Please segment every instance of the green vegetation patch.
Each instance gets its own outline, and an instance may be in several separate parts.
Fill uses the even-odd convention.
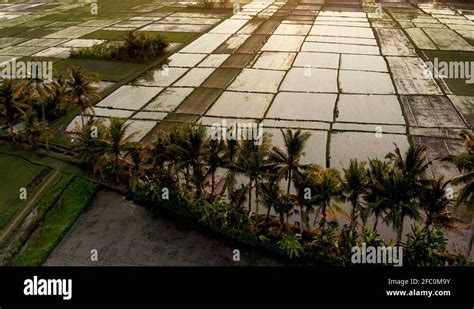
[[[141,31],[141,32],[154,37],[161,37],[165,39],[165,41],[170,42],[182,43],[187,42],[191,40],[196,37],[199,33],[187,32],[171,32],[151,31]]]
[[[123,31],[105,30],[99,30],[81,37],[81,39],[94,39],[115,40],[122,40],[123,38],[127,33],[127,31]]]
[[[24,27],[8,27],[6,28],[0,29],[0,37],[6,37],[15,35],[19,33],[22,33],[31,29],[32,28]]]
[[[35,230],[21,252],[17,255],[12,264],[16,266],[38,266],[44,263],[46,259],[80,215],[84,209],[88,206],[97,193],[99,186],[95,183],[90,182],[81,178],[75,178],[69,186],[64,190],[54,206],[46,215],[40,226]]]
[[[78,49],[71,52],[70,58],[92,59],[101,60],[113,60],[134,62],[145,63],[161,56],[165,50],[170,44],[160,36],[153,37],[137,31],[129,31],[124,38],[124,42],[119,42],[105,43]]]
[[[6,37],[4,38],[0,38],[0,48],[3,48],[8,47],[13,45],[18,44],[27,40],[26,38],[12,37]]]
[[[32,186],[35,179],[41,172],[43,168],[18,157],[2,154],[0,152],[0,169],[2,176],[2,184],[0,187],[0,229],[5,227],[19,210],[26,205],[27,200],[19,200],[20,188],[26,188],[28,194],[31,194],[28,189]]]
[[[53,67],[58,75],[67,76],[67,70],[74,66],[80,66],[90,72],[98,73],[100,80],[114,81],[118,82],[128,77],[135,75],[138,71],[143,69],[144,65],[135,63],[112,61],[99,60],[87,59],[67,59],[58,63]]]
[[[52,33],[57,31],[57,29],[39,28],[25,28],[24,29],[29,31],[22,31],[17,34],[15,34],[15,36],[27,38],[41,38]],[[31,30],[27,30],[29,29],[31,29]]]

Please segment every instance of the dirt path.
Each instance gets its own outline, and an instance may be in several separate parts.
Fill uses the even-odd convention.
[[[152,218],[146,210],[127,201],[119,194],[106,191],[101,191],[92,206],[85,211],[45,263],[48,266],[218,266],[261,265],[282,265],[275,260],[264,257],[259,254],[245,250],[237,245],[182,222],[178,222],[168,217],[162,217]],[[233,249],[240,249],[241,257],[241,262],[233,262]],[[97,250],[98,261],[91,261],[91,250]]]
[[[29,212],[31,211],[38,201],[38,198],[42,197],[43,194],[46,189],[49,188],[49,184],[55,179],[59,172],[59,170],[54,170],[54,172],[46,177],[48,177],[48,179],[42,182],[40,187],[33,196],[32,198],[23,209],[15,218],[15,219],[10,222],[2,232],[0,235],[0,244],[4,241],[13,229],[18,225],[20,221],[24,219]]]

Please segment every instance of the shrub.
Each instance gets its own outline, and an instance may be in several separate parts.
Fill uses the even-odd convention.
[[[293,233],[289,233],[284,235],[284,236],[281,240],[277,242],[279,249],[285,251],[287,255],[291,258],[293,258],[293,256],[299,257],[303,252],[304,248],[299,241],[298,237]]]
[[[87,47],[72,51],[71,56],[73,58],[80,58],[106,60],[131,61],[134,62],[146,62],[151,60],[160,56],[169,45],[162,36],[155,37],[136,31],[129,31],[125,37],[123,43],[107,43],[95,45],[91,47]]]
[[[440,229],[435,229],[432,233],[428,233],[422,226],[416,227],[412,225],[412,231],[408,236],[406,240],[403,244],[404,248],[403,256],[404,260],[404,265],[413,266],[444,266],[448,260],[441,253],[445,252],[446,248],[446,242],[443,233]]]

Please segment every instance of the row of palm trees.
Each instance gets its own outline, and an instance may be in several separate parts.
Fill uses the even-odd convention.
[[[343,172],[313,164],[302,164],[301,159],[305,153],[305,147],[310,135],[300,130],[282,130],[283,147],[272,146],[270,135],[264,134],[262,143],[257,144],[250,140],[216,140],[208,135],[205,127],[198,125],[158,133],[154,141],[148,144],[133,141],[134,133],[129,135],[128,126],[124,120],[112,118],[108,127],[101,120],[91,119],[83,115],[93,115],[93,105],[99,96],[93,84],[99,82],[94,75],[86,74],[81,68],[75,67],[68,71],[68,78],[49,83],[39,80],[28,81],[5,79],[0,86],[0,116],[14,141],[18,130],[23,140],[34,146],[38,140],[48,140],[50,133],[47,124],[73,106],[81,108],[82,121],[73,134],[75,155],[105,180],[109,180],[117,185],[127,185],[132,192],[138,191],[156,180],[155,174],[166,173],[185,192],[197,200],[212,202],[224,200],[232,209],[245,209],[249,216],[260,211],[261,204],[266,208],[265,222],[273,222],[272,211],[276,214],[280,233],[293,230],[296,226],[289,224],[288,217],[299,214],[299,221],[296,227],[301,238],[312,237],[316,227],[323,229],[332,224],[342,215],[347,215],[349,231],[354,231],[367,225],[368,217],[374,216],[373,231],[381,221],[390,224],[397,233],[397,243],[402,240],[404,223],[407,217],[417,221],[424,219],[424,232],[431,233],[436,226],[450,227],[455,221],[451,205],[468,205],[468,214],[472,219],[473,161],[473,136],[465,130],[460,134],[465,142],[464,153],[453,155],[441,159],[454,163],[461,175],[448,181],[442,178],[430,179],[425,175],[430,162],[426,162],[425,146],[410,146],[405,154],[397,147],[383,159],[371,159],[363,163],[353,158]],[[452,184],[461,186],[456,203],[445,192]],[[350,215],[344,214],[340,206],[343,201],[351,204]],[[22,129],[14,130],[17,124],[22,124]],[[247,181],[238,181],[239,177]],[[311,215],[315,219],[310,223]]]
[[[199,200],[214,201],[224,200],[233,208],[247,209],[248,215],[254,210],[258,215],[260,204],[266,208],[265,220],[272,221],[271,211],[277,214],[280,232],[293,229],[288,219],[292,215],[299,215],[298,229],[301,237],[310,237],[313,232],[312,227],[324,228],[342,216],[348,216],[348,228],[353,231],[366,225],[369,217],[374,216],[373,231],[381,221],[392,226],[397,235],[397,242],[401,242],[407,217],[415,221],[424,220],[424,229],[429,235],[436,226],[451,227],[458,221],[453,211],[455,205],[469,205],[471,212],[473,203],[472,190],[473,157],[474,149],[472,135],[465,131],[461,134],[465,142],[465,152],[442,159],[454,163],[462,175],[451,180],[446,180],[442,177],[431,179],[426,176],[429,163],[426,159],[424,146],[412,146],[404,153],[397,147],[383,159],[370,159],[366,162],[353,159],[342,171],[313,164],[302,164],[301,159],[305,154],[305,145],[311,134],[298,130],[282,130],[283,147],[272,146],[270,134],[264,134],[262,143],[258,144],[251,140],[217,140],[208,135],[205,126],[196,125],[157,134],[155,140],[149,144],[129,141],[133,135],[128,135],[124,120],[112,119],[110,127],[106,128],[99,122],[92,122],[75,132],[76,154],[90,164],[94,171],[99,172],[102,177],[113,179],[118,184],[125,179],[133,192],[153,181],[155,174],[164,172],[171,176],[182,190]],[[452,200],[447,192],[451,185],[463,185],[456,201]],[[98,138],[91,138],[91,130],[98,127],[104,133]],[[351,204],[350,214],[345,214],[340,206],[342,201]],[[247,181],[237,181],[238,177],[245,178]],[[311,215],[315,219],[310,223]]]
[[[93,113],[93,104],[101,97],[97,91],[96,85],[99,81],[96,75],[86,73],[81,67],[73,67],[68,70],[68,74],[66,79],[60,78],[50,81],[39,79],[5,79],[0,82],[0,125],[6,126],[14,142],[16,142],[16,137],[19,135],[22,140],[27,142],[34,147],[39,140],[47,140],[52,134],[49,128],[49,123],[64,115],[69,110],[75,107],[79,107],[83,115],[86,113]],[[84,116],[82,116],[82,123],[85,124]]]

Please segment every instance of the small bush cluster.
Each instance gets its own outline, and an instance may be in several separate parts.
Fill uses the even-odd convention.
[[[160,56],[169,45],[162,36],[153,37],[136,31],[130,31],[124,38],[124,42],[105,43],[79,49],[72,51],[70,58],[79,58],[105,60],[111,60],[137,62],[147,62]]]

